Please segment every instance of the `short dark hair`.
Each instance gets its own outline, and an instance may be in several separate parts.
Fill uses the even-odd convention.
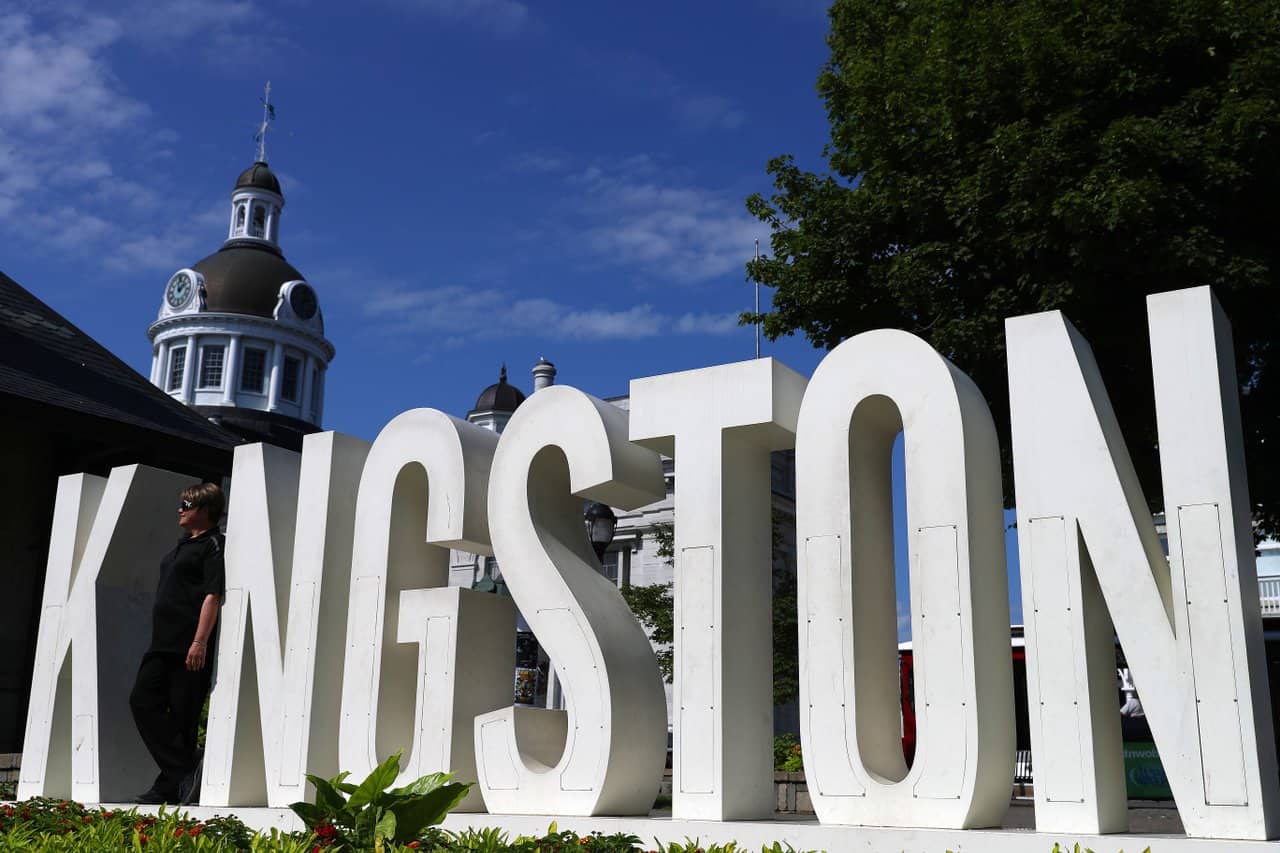
[[[216,484],[207,482],[192,485],[183,490],[180,497],[181,500],[190,502],[193,508],[204,509],[210,521],[215,524],[219,522],[224,511],[225,503],[225,497],[220,487]]]

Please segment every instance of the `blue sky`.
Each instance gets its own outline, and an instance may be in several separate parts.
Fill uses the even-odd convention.
[[[225,236],[229,189],[252,158],[262,85],[270,79],[279,118],[268,140],[268,159],[280,175],[287,201],[280,238],[287,257],[317,288],[337,353],[328,380],[325,426],[369,438],[395,413],[422,404],[464,413],[505,360],[516,383],[529,388],[528,368],[543,354],[559,365],[560,379],[605,396],[625,393],[628,378],[751,357],[753,332],[736,325],[736,313],[752,304],[743,264],[766,231],[744,212],[745,196],[769,188],[766,160],[787,151],[818,167],[827,124],[813,84],[824,57],[825,11],[818,2],[524,4],[515,0],[374,0],[362,4],[254,3],[243,0],[150,0],[144,3],[34,3],[0,16],[0,229],[4,270],[145,373],[150,361],[145,331],[171,272],[216,250]],[[819,358],[802,340],[766,348],[807,374]]]
[[[818,169],[828,126],[814,84],[825,55],[825,2],[805,0],[633,4],[504,0],[384,0],[339,4],[283,0],[150,0],[135,2],[11,2],[0,10],[0,268],[145,374],[151,357],[145,334],[171,272],[216,250],[225,236],[230,185],[253,159],[262,85],[270,79],[278,117],[266,149],[287,196],[280,241],[287,257],[316,287],[337,354],[327,382],[325,427],[371,439],[394,414],[424,404],[462,415],[507,362],[514,382],[529,390],[528,368],[542,355],[557,363],[563,381],[604,397],[626,392],[629,378],[749,358],[754,334],[735,322],[753,298],[743,268],[757,236],[767,249],[767,231],[744,212],[746,195],[770,189],[765,162],[785,152]],[[793,338],[763,348],[808,375],[822,354]]]

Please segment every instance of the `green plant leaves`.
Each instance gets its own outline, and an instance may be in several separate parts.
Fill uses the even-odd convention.
[[[334,810],[342,809],[346,803],[346,798],[335,788],[333,783],[315,776],[308,775],[307,778],[315,788],[317,805],[325,809]]]
[[[399,829],[393,835],[397,843],[415,838],[425,827],[439,824],[449,812],[465,796],[471,784],[449,783],[438,787],[424,794],[413,796],[391,806],[391,812],[399,822]]]
[[[326,821],[326,811],[320,806],[302,801],[290,804],[290,809],[301,818],[308,829],[312,829]]]
[[[377,838],[386,839],[391,839],[396,837],[397,831],[397,817],[394,811],[387,811],[380,816],[375,825],[374,829],[374,833]],[[417,833],[413,833],[404,840],[409,840]]]
[[[399,774],[399,764],[402,753],[398,752],[387,759],[370,773],[370,774],[351,794],[347,804],[347,809],[359,809],[373,802],[377,795],[386,790],[395,780]]]
[[[425,794],[449,782],[453,777],[454,773],[438,772],[421,777],[408,785],[391,790],[389,794],[400,796],[408,796]]]

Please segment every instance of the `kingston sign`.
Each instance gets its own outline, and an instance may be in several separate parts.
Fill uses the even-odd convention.
[[[630,510],[664,496],[660,452],[677,459],[673,814],[677,819],[746,820],[772,816],[770,641],[770,451],[796,448],[801,733],[810,795],[823,824],[956,829],[998,826],[1008,805],[1014,764],[1014,709],[999,461],[995,424],[975,384],[923,341],[899,330],[860,334],[831,351],[808,380],[769,358],[632,381],[629,413],[570,387],[550,387],[526,400],[500,436],[429,408],[396,416],[372,444],[333,432],[307,436],[301,455],[258,444],[236,450],[226,557],[227,587],[207,734],[202,805],[285,805],[306,795],[303,773],[366,772],[393,750],[409,746],[405,777],[446,769],[479,783],[464,807],[501,814],[646,815],[663,772],[667,715],[661,677],[647,638],[612,585],[600,575],[580,522],[583,498]],[[1142,689],[1148,719],[1188,836],[1267,839],[1280,835],[1280,803],[1229,322],[1206,287],[1147,299],[1168,542],[1166,559],[1088,344],[1058,312],[1009,319],[1007,341],[1037,830],[1081,833],[1122,832],[1127,826],[1123,759],[1114,685],[1113,626]],[[152,562],[169,536],[172,497],[190,478],[134,465],[59,481],[19,791],[104,802],[142,786],[148,765],[123,699],[142,645]],[[918,748],[909,767],[900,748],[889,455],[897,433],[904,434]],[[554,662],[566,696],[567,712],[510,706],[516,606]],[[447,586],[448,548],[496,555],[515,601]]]

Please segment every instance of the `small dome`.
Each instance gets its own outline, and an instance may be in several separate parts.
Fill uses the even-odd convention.
[[[288,281],[303,280],[304,276],[275,250],[256,241],[231,240],[220,250],[198,262],[192,268],[203,276],[207,299],[206,311],[250,315],[273,318],[281,286]]]
[[[503,365],[500,372],[499,381],[485,389],[480,395],[476,402],[473,413],[493,411],[506,412],[513,412],[526,399],[525,394],[516,387],[508,383],[506,366]]]
[[[255,188],[269,191],[278,195],[282,195],[279,181],[266,163],[261,161],[257,161],[239,176],[235,185],[235,189],[248,188]]]

